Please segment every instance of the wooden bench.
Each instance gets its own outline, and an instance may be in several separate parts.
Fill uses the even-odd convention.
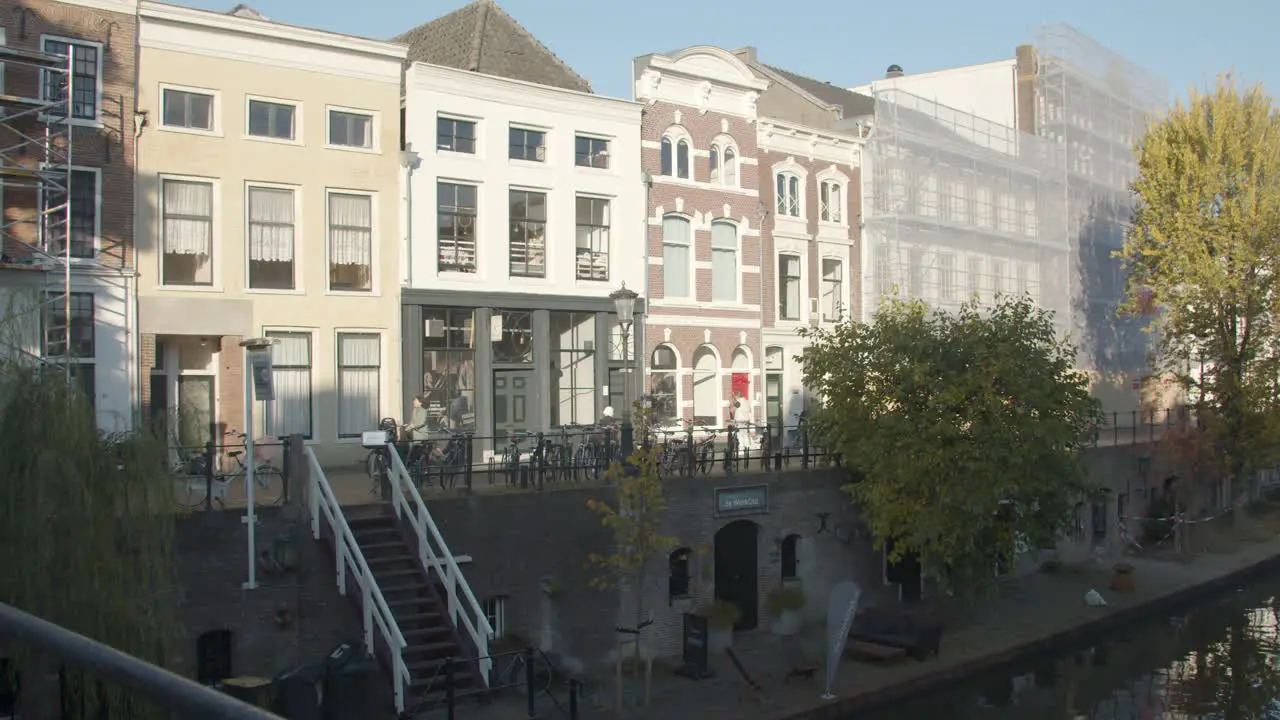
[[[891,663],[905,659],[909,653],[904,648],[887,646],[865,641],[851,639],[846,643],[845,655],[851,659],[886,663]]]

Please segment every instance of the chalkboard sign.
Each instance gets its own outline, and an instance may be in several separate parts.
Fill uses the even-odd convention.
[[[713,677],[708,668],[708,628],[707,619],[692,613],[684,613],[683,618],[683,666],[676,671],[679,674],[694,679],[702,679]]]

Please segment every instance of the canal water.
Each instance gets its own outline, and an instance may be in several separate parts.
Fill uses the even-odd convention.
[[[1280,574],[1226,592],[1176,616],[1153,616],[1100,643],[972,679],[951,689],[858,716],[857,720],[1280,720]]]

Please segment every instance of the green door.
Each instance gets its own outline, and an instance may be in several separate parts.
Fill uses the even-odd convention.
[[[534,370],[527,369],[517,370],[495,370],[493,377],[493,434],[495,438],[495,448],[499,448],[509,434],[515,432],[532,430],[535,386],[534,379]]]

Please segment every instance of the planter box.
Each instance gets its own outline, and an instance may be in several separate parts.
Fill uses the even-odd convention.
[[[799,611],[787,610],[783,610],[780,615],[772,619],[771,629],[774,634],[780,636],[791,636],[796,635],[799,631],[801,623],[801,615]]]

